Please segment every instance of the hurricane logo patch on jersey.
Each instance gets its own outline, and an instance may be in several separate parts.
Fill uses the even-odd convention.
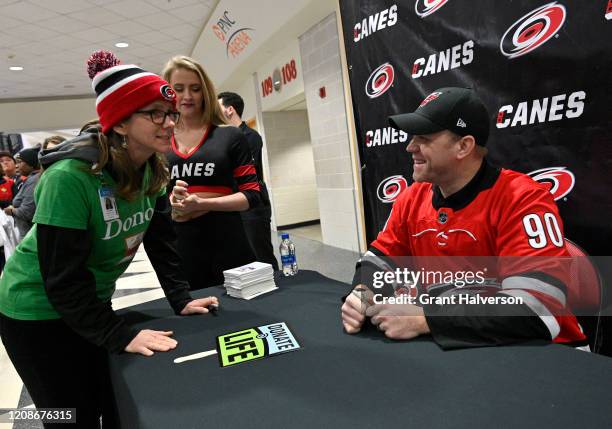
[[[551,167],[533,171],[528,174],[532,179],[547,186],[549,191],[553,196],[554,200],[556,201],[568,195],[572,190],[575,184],[575,175],[564,167]]]
[[[366,95],[370,98],[377,98],[386,92],[392,85],[394,81],[394,67],[389,63],[384,63],[371,73],[366,83],[365,88]]]
[[[556,2],[552,2],[538,8],[526,14],[509,27],[501,38],[500,45],[501,52],[510,59],[524,55],[534,50],[542,45],[555,36],[564,24],[566,17],[566,10],[564,6]]]
[[[165,84],[160,87],[160,92],[165,99],[171,101],[175,100],[176,96],[175,92],[170,86],[170,85]]]
[[[377,195],[380,201],[384,203],[391,203],[395,201],[401,192],[407,188],[408,184],[406,180],[403,176],[399,175],[395,175],[389,177],[385,179],[378,185],[377,190]]]
[[[432,14],[438,10],[449,1],[447,0],[417,0],[415,3],[415,12],[419,17],[424,18]]]

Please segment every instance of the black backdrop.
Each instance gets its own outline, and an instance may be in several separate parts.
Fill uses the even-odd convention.
[[[514,0],[420,0],[398,1],[374,0],[341,0],[340,5],[362,169],[362,180],[368,243],[372,241],[387,219],[394,197],[411,182],[411,158],[405,151],[410,136],[391,133],[386,118],[392,114],[413,111],[424,97],[438,87],[449,86],[473,87],[488,107],[490,114],[489,158],[494,164],[527,173],[550,184],[563,218],[567,237],[577,242],[591,254],[609,255],[612,241],[612,129],[610,78],[612,58],[612,21],[605,18],[609,0],[578,1]]]

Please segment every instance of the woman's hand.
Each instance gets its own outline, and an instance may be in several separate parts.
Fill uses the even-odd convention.
[[[188,183],[181,180],[177,180],[170,196],[171,203],[178,203],[182,200],[186,198],[190,195],[187,189]]]
[[[168,351],[175,348],[177,344],[177,341],[169,337],[174,333],[171,331],[158,331],[146,329],[140,331],[124,349],[126,352],[133,353],[138,353],[147,356],[152,356],[155,351]]]
[[[198,299],[193,300],[186,304],[182,311],[180,313],[181,315],[200,314],[204,314],[209,312],[207,307],[211,305],[219,306],[219,302],[217,297],[209,297]]]

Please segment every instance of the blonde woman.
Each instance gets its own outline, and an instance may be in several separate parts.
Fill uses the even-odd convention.
[[[45,169],[36,188],[37,206],[33,228],[7,263],[0,284],[0,333],[7,352],[37,408],[76,409],[77,427],[99,428],[100,415],[107,416],[110,393],[110,379],[107,368],[107,352],[127,352],[147,355],[176,348],[177,343],[168,331],[135,330],[113,311],[110,300],[115,289],[115,282],[128,266],[142,241],[174,312],[183,315],[208,312],[207,305],[218,304],[216,298],[191,299],[187,284],[178,271],[178,257],[173,247],[174,237],[165,190],[168,175],[162,154],[168,150],[173,127],[179,115],[175,108],[175,96],[168,84],[160,78],[133,65],[117,65],[118,60],[109,52],[96,52],[89,60],[89,72],[97,98],[99,121],[73,140],[43,153],[41,161]],[[105,427],[112,425],[105,419]]]
[[[255,261],[254,255],[250,247],[239,212],[258,205],[260,200],[260,188],[252,156],[243,133],[237,128],[224,125],[224,120],[213,85],[200,64],[187,56],[175,56],[167,63],[162,74],[177,94],[177,106],[181,116],[172,136],[171,149],[167,155],[173,189],[171,200],[175,213],[175,226],[178,238],[178,249],[191,289],[197,289],[223,283],[223,271]]]

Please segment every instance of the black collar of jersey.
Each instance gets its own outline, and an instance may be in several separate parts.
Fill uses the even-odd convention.
[[[453,210],[459,210],[465,207],[473,201],[479,193],[493,186],[499,176],[501,169],[494,167],[484,158],[482,163],[478,171],[468,184],[458,191],[445,198],[442,194],[438,186],[433,186],[432,206],[437,210],[443,207],[451,208]]]

